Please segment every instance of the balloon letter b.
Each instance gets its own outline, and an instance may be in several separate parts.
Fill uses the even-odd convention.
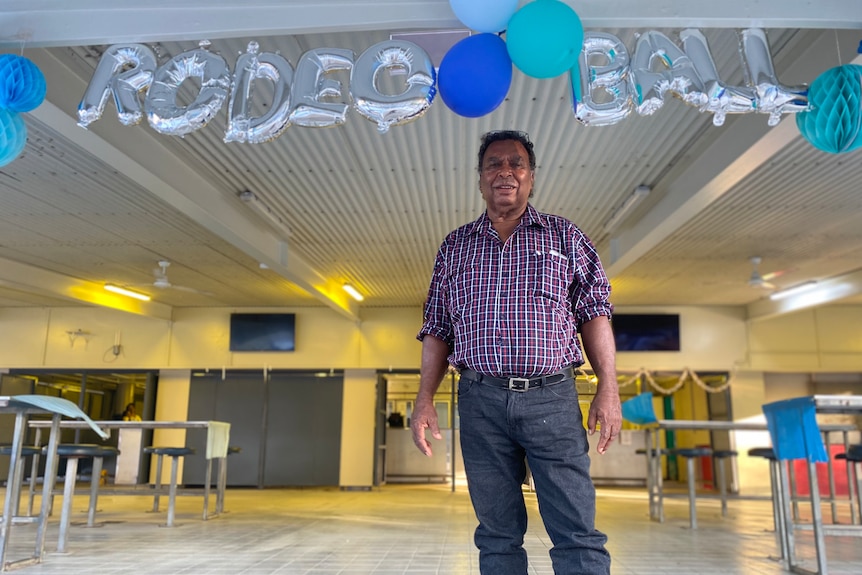
[[[584,48],[581,54],[578,70],[573,70],[571,79],[573,86],[579,81],[580,97],[575,99],[575,116],[578,121],[588,126],[602,126],[615,124],[629,115],[633,108],[631,79],[629,73],[629,55],[626,47],[619,38],[611,34],[598,32],[585,33]],[[574,77],[577,72],[580,77]]]

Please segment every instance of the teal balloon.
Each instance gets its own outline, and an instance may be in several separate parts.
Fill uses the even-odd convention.
[[[827,70],[811,83],[808,94],[809,104],[808,110],[796,114],[797,126],[804,138],[817,148],[823,151],[836,154],[849,152],[862,147],[862,66],[849,64]]]
[[[517,9],[518,0],[450,0],[450,6],[457,17],[466,27],[485,33],[497,33],[505,30],[508,22]]]
[[[507,50],[514,65],[526,75],[538,78],[552,78],[568,72],[576,65],[584,40],[583,26],[576,12],[566,4],[557,0],[536,0],[519,9],[509,21],[506,37]]]
[[[2,54],[0,58],[0,107],[17,112],[28,112],[39,106],[44,100],[46,93],[46,81],[42,72],[33,62],[26,58],[12,54]]]
[[[26,144],[27,134],[26,126],[20,115],[16,112],[4,108],[0,108],[0,167],[7,165],[21,155]]]

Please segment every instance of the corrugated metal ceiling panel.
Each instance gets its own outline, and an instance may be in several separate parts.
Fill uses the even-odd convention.
[[[259,145],[223,143],[227,115],[222,111],[209,126],[182,139],[153,133],[154,140],[188,165],[239,211],[258,217],[236,197],[245,189],[256,193],[287,223],[289,252],[310,263],[323,278],[355,283],[368,296],[364,306],[418,306],[424,299],[435,251],[446,233],[478,216],[485,207],[477,188],[476,155],[480,134],[492,128],[527,129],[535,139],[539,162],[534,200],[536,207],[572,218],[601,247],[608,245],[603,225],[638,184],[649,184],[654,190],[631,218],[632,222],[658,203],[675,174],[704,159],[698,155],[735,121],[766,122],[763,116],[729,119],[725,128],[714,128],[711,117],[670,97],[663,108],[648,118],[634,115],[611,127],[584,127],[573,117],[569,79],[535,80],[516,71],[507,99],[495,112],[478,119],[463,119],[447,109],[439,97],[422,118],[381,135],[374,124],[351,110],[344,125],[329,129],[291,127],[275,141]],[[178,284],[214,292],[213,299],[166,293],[158,296],[178,305],[212,305],[214,299],[227,305],[306,305],[319,303],[281,277],[259,268],[256,261],[45,125],[28,120],[31,132],[26,154],[2,172],[0,255],[75,276],[130,283],[148,283],[157,258],[174,261],[168,275]],[[854,223],[859,218],[862,169],[840,157],[825,157],[799,138],[613,280],[618,304],[744,304],[760,296],[747,286],[751,255],[764,255],[764,271],[789,268],[805,259],[807,271],[825,274],[845,272],[862,244]],[[357,54],[390,36],[388,31],[257,38],[262,51],[278,51],[295,65],[303,51],[313,48],[350,48]],[[729,84],[743,81],[735,32],[705,29],[719,75]],[[78,47],[50,51],[85,82],[89,80],[103,47]],[[778,66],[801,50],[811,35],[793,30],[770,30],[769,39]],[[214,40],[211,49],[224,55],[231,67],[250,39]],[[165,42],[157,46],[161,59],[195,47],[193,42]],[[633,48],[636,30],[609,30]],[[115,122],[110,104],[102,121]],[[126,130],[153,130],[145,125]]]

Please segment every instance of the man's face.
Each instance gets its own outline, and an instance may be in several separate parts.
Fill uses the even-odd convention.
[[[491,215],[514,211],[519,214],[525,209],[533,188],[534,174],[530,167],[528,154],[524,146],[516,140],[494,141],[487,149],[482,162],[480,177],[480,189]]]

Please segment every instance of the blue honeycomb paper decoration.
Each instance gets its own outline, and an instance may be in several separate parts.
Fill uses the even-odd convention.
[[[27,130],[24,122],[19,113],[0,108],[0,167],[7,165],[18,157],[22,152],[25,146],[27,137]]]
[[[2,54],[0,58],[0,107],[16,112],[28,112],[39,106],[43,101],[46,95],[46,80],[40,69],[32,62],[26,58],[12,54]]]
[[[862,66],[847,64],[826,71],[815,79],[809,89],[809,109],[796,115],[797,126],[805,139],[814,146],[823,151],[836,154],[850,152],[862,146]]]

